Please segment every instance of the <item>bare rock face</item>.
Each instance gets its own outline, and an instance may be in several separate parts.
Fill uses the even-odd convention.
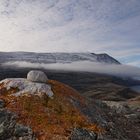
[[[35,70],[30,71],[27,75],[27,80],[31,81],[32,82],[46,83],[48,80],[48,79],[45,73],[41,71]]]

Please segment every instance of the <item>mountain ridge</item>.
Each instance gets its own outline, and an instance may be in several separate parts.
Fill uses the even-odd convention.
[[[80,61],[86,61],[102,63],[109,64],[121,64],[120,62],[111,56],[105,53],[98,54],[92,53],[75,53],[77,52],[72,53],[60,52],[49,53],[45,53],[27,52],[0,52],[0,63],[11,61],[25,61],[35,63],[35,62],[44,63],[70,63]]]

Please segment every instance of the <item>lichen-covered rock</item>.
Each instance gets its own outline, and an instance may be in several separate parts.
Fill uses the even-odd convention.
[[[74,128],[74,130],[72,132],[70,138],[69,136],[69,140],[97,140],[97,134],[92,131],[89,131],[85,129],[81,128]]]
[[[0,113],[0,139],[3,140],[7,139],[7,138],[11,137],[12,133],[13,133],[14,127],[16,124],[16,116],[12,113],[8,112],[10,111],[1,110]]]
[[[51,98],[53,97],[53,93],[51,89],[51,86],[45,83],[39,83],[28,81],[27,79],[23,78],[8,78],[10,79],[5,79],[1,81],[0,80],[0,84],[2,84],[2,87],[6,89],[8,91],[13,90],[11,89],[15,89],[16,90],[12,91],[12,95],[17,96],[26,95],[24,94],[30,95],[28,94],[41,96],[45,94],[49,97]],[[5,93],[4,91],[3,95]],[[1,93],[2,95],[2,92]]]
[[[35,140],[35,137],[32,130],[28,127],[21,125],[16,122],[17,116],[13,113],[11,113],[11,112],[4,109],[5,110],[0,110],[0,140],[16,140],[20,138],[20,139],[25,140]]]
[[[16,124],[15,127],[14,131],[15,129],[14,134],[16,137],[27,137],[30,138],[28,136],[32,137],[33,133],[31,129],[31,128],[28,127],[20,124]]]
[[[35,70],[30,71],[27,75],[27,80],[34,82],[37,82],[42,83],[40,82],[45,83],[49,80],[48,79],[45,73],[41,71]]]

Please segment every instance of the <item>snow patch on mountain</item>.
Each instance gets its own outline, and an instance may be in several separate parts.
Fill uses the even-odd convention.
[[[43,53],[21,52],[9,52],[11,53],[5,52],[0,52],[0,63],[11,61],[13,62],[16,61],[24,61],[34,63],[70,63],[79,61],[83,61],[96,62],[110,64],[121,64],[117,60],[107,54],[103,54],[87,53]]]

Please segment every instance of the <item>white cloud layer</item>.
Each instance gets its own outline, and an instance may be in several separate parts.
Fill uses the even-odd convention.
[[[75,52],[84,51],[82,52],[91,51],[96,53],[105,52],[117,58],[120,58],[138,54],[140,53],[140,0],[1,0],[0,3],[0,51],[25,51],[48,52]]]
[[[23,67],[28,68],[41,68],[51,70],[71,71],[75,71],[90,72],[102,73],[111,75],[127,77],[132,77],[136,79],[140,79],[140,68],[136,67],[134,67],[126,65],[111,65],[100,63],[91,62],[87,61],[76,62],[70,63],[64,63],[66,64],[58,63],[49,64],[41,63],[32,63],[24,61],[17,61],[13,62],[8,62],[1,64],[4,66],[11,66],[23,68]]]

